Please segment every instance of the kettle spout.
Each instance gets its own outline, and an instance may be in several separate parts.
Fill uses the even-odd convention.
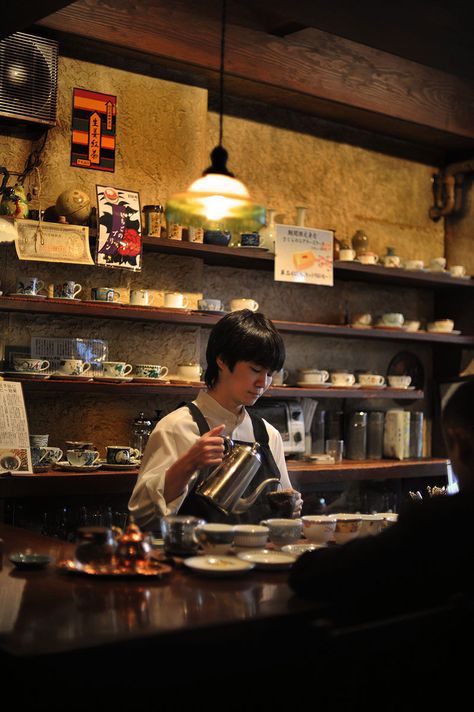
[[[267,484],[274,483],[279,483],[279,479],[273,478],[268,478],[258,485],[258,487],[247,497],[238,499],[231,512],[238,514],[242,513],[246,511],[250,508],[262,491]]]

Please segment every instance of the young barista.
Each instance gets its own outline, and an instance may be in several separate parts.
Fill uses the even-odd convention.
[[[271,385],[272,373],[282,368],[285,357],[285,347],[282,339],[270,320],[260,313],[244,310],[229,313],[218,322],[211,331],[206,351],[207,367],[205,375],[207,390],[200,392],[195,401],[172,412],[159,421],[148,441],[138,479],[129,502],[129,510],[141,527],[148,529],[159,529],[159,518],[173,512],[202,516],[208,521],[224,521],[232,523],[244,521],[255,523],[270,515],[266,494],[273,486],[267,486],[247,512],[239,515],[224,515],[195,495],[194,489],[198,481],[221,462],[224,452],[222,436],[226,435],[236,442],[257,442],[261,445],[262,464],[248,487],[252,491],[262,481],[270,477],[279,478],[282,489],[291,489],[281,436],[271,424],[247,411],[245,407],[253,405]],[[302,500],[299,495],[292,516],[300,516]]]

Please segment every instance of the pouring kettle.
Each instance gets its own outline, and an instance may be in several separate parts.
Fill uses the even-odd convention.
[[[227,451],[221,463],[209,473],[207,477],[196,486],[196,494],[208,501],[226,514],[233,513],[237,514],[245,512],[254,502],[267,484],[280,482],[277,478],[269,478],[260,483],[254,491],[246,498],[242,498],[241,496],[261,465],[262,459],[259,443],[247,444],[236,444],[229,438],[225,436],[224,440]]]

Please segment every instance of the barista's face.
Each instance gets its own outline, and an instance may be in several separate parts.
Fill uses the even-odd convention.
[[[232,408],[243,405],[248,406],[253,405],[257,400],[270,387],[272,380],[272,372],[265,368],[253,362],[239,361],[235,364],[233,371],[218,357],[217,362],[219,369],[219,377],[216,387],[222,399],[228,401],[227,407],[232,406]]]

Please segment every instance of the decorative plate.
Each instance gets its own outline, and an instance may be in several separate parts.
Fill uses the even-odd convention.
[[[161,563],[154,559],[150,559],[137,565],[137,569],[131,570],[121,568],[113,564],[95,567],[91,565],[82,565],[72,559],[60,561],[57,567],[59,571],[66,573],[72,573],[98,577],[131,578],[161,577],[170,573],[172,569],[169,565]]]
[[[411,377],[411,386],[417,389],[423,390],[425,385],[425,375],[423,366],[418,356],[411,352],[407,351],[402,351],[395,355],[390,362],[387,371],[387,377],[393,375],[407,375]]]
[[[297,557],[293,554],[290,554],[286,552],[267,549],[262,549],[238,553],[237,557],[243,561],[253,564],[258,569],[276,570],[287,569],[291,567]]]
[[[33,569],[44,568],[52,561],[52,557],[47,555],[32,553],[26,553],[18,552],[10,555],[9,559],[18,569]]]
[[[227,556],[221,556],[205,555],[201,556],[190,557],[184,560],[184,565],[195,571],[209,576],[222,577],[233,576],[237,574],[241,574],[253,569],[255,564],[250,562],[244,561],[237,557]]]

